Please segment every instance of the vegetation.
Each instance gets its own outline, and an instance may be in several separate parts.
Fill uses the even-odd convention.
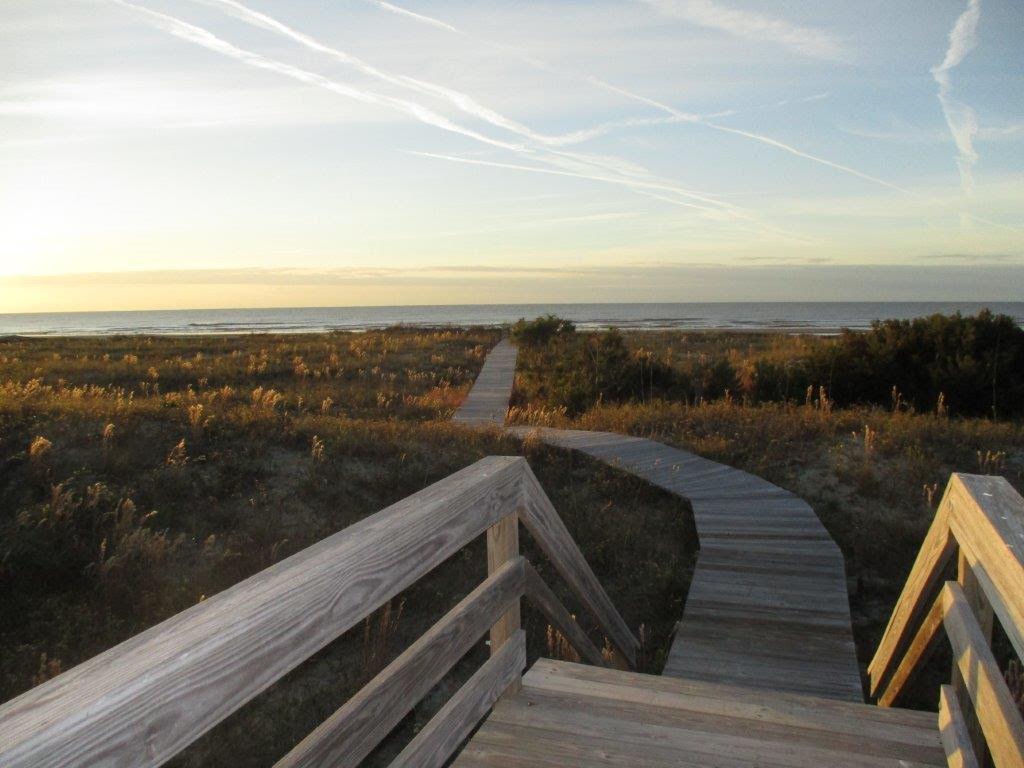
[[[914,320],[876,322],[869,332],[845,331],[836,338],[724,333],[632,333],[626,339],[615,329],[601,333],[577,333],[572,325],[551,316],[531,322],[520,321],[513,330],[523,349],[518,387],[520,402],[565,409],[568,415],[578,415],[597,403],[643,402],[660,399],[692,403],[726,398],[752,403],[806,401],[823,397],[838,406],[876,405],[917,412],[934,411],[956,415],[1020,417],[1024,412],[1024,332],[1012,319],[984,311],[973,317],[935,315]]]
[[[1008,366],[1020,353],[1020,329],[985,313],[975,318],[932,318],[906,323],[884,323],[863,334],[846,333],[836,339],[761,334],[636,332],[625,335],[626,362],[617,362],[613,371],[651,359],[654,385],[635,389],[617,398],[594,396],[572,403],[564,397],[569,380],[556,367],[552,377],[559,383],[541,382],[548,349],[531,349],[520,358],[514,422],[620,432],[660,440],[760,475],[802,496],[814,507],[846,557],[856,641],[862,666],[870,660],[952,471],[1003,475],[1019,490],[1024,490],[1024,424],[1018,419],[991,419],[991,360],[997,360],[996,401],[998,414],[1020,413],[1020,398],[1013,408],[999,404],[1024,384],[1024,363]],[[580,339],[563,336],[555,344],[592,348],[607,334],[576,334]],[[788,375],[790,382],[772,390],[761,375],[766,370],[774,371],[776,385]],[[834,366],[831,381],[807,372],[825,370],[823,360]],[[954,415],[958,413],[987,412],[990,417]],[[1002,644],[1002,657],[1009,659],[1008,645]]]
[[[645,626],[647,668],[659,670],[674,621],[681,611],[693,542],[685,507],[672,497],[574,456],[503,437],[499,432],[463,430],[447,423],[498,336],[496,330],[392,330],[361,334],[171,338],[11,339],[0,341],[0,587],[0,700],[5,700],[485,455],[524,453],[633,631]],[[286,752],[482,579],[487,566],[482,543],[477,541],[358,628],[324,650],[187,751],[178,765],[265,765]],[[403,727],[377,758],[383,761],[480,661],[482,645]],[[545,622],[527,612],[531,654],[548,653]],[[562,586],[526,536],[523,545],[554,588]],[[581,610],[580,619],[600,647],[603,639]]]

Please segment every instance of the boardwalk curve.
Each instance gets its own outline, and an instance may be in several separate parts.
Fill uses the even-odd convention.
[[[548,444],[580,452],[632,474],[691,502],[701,549],[684,611],[662,675],[857,702],[864,700],[852,631],[843,555],[809,505],[798,496],[752,474],[652,440],[613,433],[520,426],[508,430],[521,438],[531,433]],[[468,397],[462,422],[496,422],[495,414],[505,414],[508,399],[500,406],[498,382],[508,382],[509,394],[515,367],[515,348],[503,341],[487,361],[480,378],[481,392]]]

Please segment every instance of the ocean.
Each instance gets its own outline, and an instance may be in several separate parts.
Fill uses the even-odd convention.
[[[1014,317],[1018,324],[1024,324],[1024,302],[791,302],[779,303],[724,302],[713,303],[531,304],[245,309],[226,309],[0,314],[0,335],[73,336],[124,334],[169,335],[324,332],[333,330],[362,331],[396,325],[419,327],[487,325],[494,326],[551,313],[573,321],[580,329],[599,329],[615,326],[623,329],[765,331],[792,333],[829,334],[844,328],[865,329],[876,319],[908,319],[936,313],[975,313],[984,308]]]

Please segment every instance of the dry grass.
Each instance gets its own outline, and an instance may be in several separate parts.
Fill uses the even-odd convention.
[[[825,390],[811,389],[803,402],[751,404],[728,398],[694,404],[662,400],[614,405],[598,404],[573,420],[562,410],[526,401],[511,414],[516,423],[612,431],[659,440],[760,475],[800,495],[811,503],[845,554],[859,660],[865,666],[875,648],[952,471],[1003,475],[1019,490],[1024,490],[1024,425],[1019,421],[995,421],[985,418],[950,418],[941,402],[933,413],[916,414],[902,406],[900,393],[894,393],[892,406],[836,408]],[[657,347],[660,355],[679,358],[681,347],[706,360],[727,356],[740,371],[748,358],[769,353],[782,363],[815,340],[796,337],[749,336],[639,333],[625,336],[631,347]]]
[[[0,699],[7,699],[486,455],[524,453],[608,591],[632,628],[653,626],[649,664],[653,670],[665,654],[672,620],[681,609],[693,541],[683,504],[611,471],[536,445],[524,447],[496,431],[465,431],[448,423],[498,335],[490,330],[393,331],[376,333],[290,336],[6,340],[0,343],[0,588],[5,597],[0,608]],[[266,765],[287,751],[485,576],[483,542],[476,542],[394,601],[389,611],[341,638],[192,747],[176,765]],[[571,610],[579,607],[525,536],[525,550]],[[546,623],[529,609],[524,616],[532,657],[544,652]],[[402,726],[405,737],[444,699],[438,692]],[[447,692],[481,660],[482,644],[438,691]],[[604,640],[584,611],[580,621],[598,646]],[[394,753],[401,740],[384,747],[378,761]]]

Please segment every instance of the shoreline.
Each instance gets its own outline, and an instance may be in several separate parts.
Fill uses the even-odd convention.
[[[273,336],[327,336],[333,334],[361,334],[373,332],[404,331],[464,331],[476,328],[491,329],[507,329],[512,323],[489,324],[457,324],[437,325],[395,324],[354,328],[315,328],[263,330],[257,329],[194,331],[140,329],[136,331],[111,331],[8,333],[0,334],[0,344],[24,340],[55,339],[125,339],[149,337],[167,339]],[[826,337],[838,335],[845,330],[860,332],[868,331],[871,326],[855,327],[793,328],[789,327],[738,327],[641,326],[584,324],[576,327],[580,333],[595,333],[615,329],[623,333],[658,334],[664,333],[804,336]]]

